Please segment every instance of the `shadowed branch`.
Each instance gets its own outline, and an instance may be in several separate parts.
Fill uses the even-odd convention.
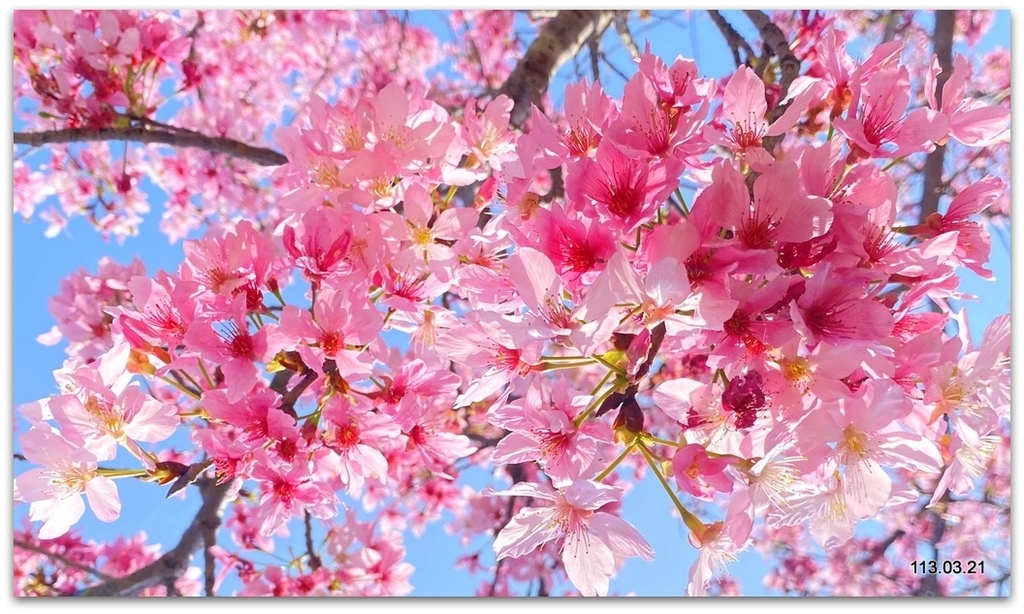
[[[227,502],[227,495],[232,487],[232,483],[218,484],[211,478],[202,478],[197,482],[203,503],[192,522],[183,534],[177,545],[155,561],[124,577],[108,581],[84,590],[81,596],[129,596],[134,595],[147,588],[163,585],[169,581],[173,582],[187,570],[192,555],[203,543],[203,536],[219,527],[224,506]]]
[[[212,153],[224,154],[248,160],[264,166],[273,166],[282,165],[288,162],[287,156],[273,150],[251,146],[232,139],[208,136],[192,131],[178,128],[173,131],[160,128],[135,127],[117,128],[112,127],[99,129],[79,128],[23,133],[14,132],[14,144],[36,146],[82,142],[111,141],[124,141],[163,144],[179,147],[199,148]]]

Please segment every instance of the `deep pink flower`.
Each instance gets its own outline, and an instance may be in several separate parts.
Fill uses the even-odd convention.
[[[196,282],[187,282],[159,270],[153,280],[142,276],[134,276],[128,284],[135,309],[119,308],[108,310],[118,321],[125,335],[136,349],[144,349],[139,342],[143,340],[151,344],[166,345],[173,353],[182,342],[185,332],[197,315],[197,305],[193,297],[200,287]]]
[[[559,203],[552,203],[551,209],[541,209],[536,212],[536,223],[534,227],[538,235],[538,249],[544,252],[555,266],[560,276],[573,288],[577,288],[582,284],[589,284],[615,251],[615,238],[607,227],[588,217],[576,215],[565,211]]]
[[[852,86],[853,98],[848,115],[834,120],[834,127],[847,138],[860,156],[871,157],[893,158],[933,149],[936,142],[944,138],[948,130],[948,119],[934,110],[922,108],[915,109],[904,117],[910,98],[909,72],[905,66],[894,69],[881,69],[863,82],[854,82]]]
[[[334,275],[345,274],[351,270],[351,265],[345,260],[352,238],[352,228],[336,209],[312,208],[301,217],[301,234],[297,233],[294,225],[285,225],[283,232],[283,244],[288,254],[294,259],[296,267],[302,270],[304,275],[316,290],[327,279]]]
[[[271,341],[275,345],[283,347],[294,347],[296,342],[300,342],[297,349],[305,364],[321,374],[326,360],[334,360],[340,372],[345,375],[369,372],[369,366],[361,357],[360,346],[370,343],[381,330],[383,316],[371,306],[365,298],[330,287],[323,287],[317,295],[312,312],[290,305],[282,308],[280,324],[274,332]]]
[[[183,246],[186,258],[182,268],[182,279],[195,279],[210,295],[202,299],[222,309],[240,292],[247,292],[248,287],[261,288],[269,279],[274,253],[273,243],[269,237],[256,229],[251,221],[243,221],[236,226],[233,232],[211,234],[200,240],[185,242]],[[192,274],[190,278],[184,274],[186,269]],[[252,311],[259,305],[248,305]]]
[[[269,348],[267,341],[268,332],[274,325],[265,326],[254,333],[250,332],[246,317],[245,296],[239,295],[233,303],[231,320],[218,324],[206,319],[197,319],[189,327],[184,338],[185,345],[190,350],[196,352],[204,359],[220,365],[225,377],[225,382],[230,402],[236,402],[252,389],[258,377],[258,371],[255,363],[273,356],[277,352],[268,352]]]
[[[281,401],[280,395],[268,389],[262,389],[247,395],[239,401],[230,401],[226,391],[219,389],[206,392],[203,396],[204,406],[210,418],[230,425],[240,430],[234,438],[252,445],[261,446],[269,442],[297,436],[298,430],[294,419],[279,407]]]
[[[388,461],[382,452],[392,447],[404,447],[399,426],[388,416],[374,412],[358,413],[336,397],[332,397],[323,411],[324,428],[321,434],[321,440],[326,449],[317,457],[318,472],[330,472],[350,494],[358,495],[367,477],[386,484],[388,475]]]
[[[722,226],[735,231],[737,240],[747,250],[777,249],[781,243],[802,242],[824,234],[832,223],[831,204],[823,198],[803,195],[799,190],[800,183],[798,167],[791,160],[783,160],[773,164],[755,180],[752,203],[746,197],[738,200],[730,199],[722,202],[718,214]],[[723,164],[721,180],[740,186],[744,186],[742,177],[731,165]]]
[[[974,218],[994,203],[1003,193],[1005,186],[998,177],[988,176],[968,186],[958,193],[950,203],[945,213],[933,213],[917,231],[921,236],[930,237],[954,232],[958,233],[956,238],[955,259],[984,279],[992,279],[992,273],[983,266],[988,261],[991,249],[991,238],[983,223]]]
[[[584,159],[571,168],[567,182],[567,193],[577,208],[586,214],[590,206],[595,206],[602,219],[607,219],[614,229],[627,233],[654,217],[654,213],[678,185],[681,163],[673,159],[649,160],[629,156],[610,140],[604,140],[597,148],[596,160]]]
[[[277,463],[264,454],[257,453],[257,460],[252,471],[252,478],[258,481],[260,492],[260,506],[259,510],[260,532],[264,535],[271,535],[293,518],[308,512],[316,518],[330,518],[336,514],[336,495],[321,482],[311,479],[308,463],[285,465]]]
[[[878,341],[887,337],[893,328],[894,319],[890,310],[880,302],[863,296],[868,281],[876,276],[870,271],[861,269],[844,271],[835,271],[826,266],[818,270],[807,284],[801,297],[791,305],[791,315],[798,330],[810,341],[823,341],[835,344],[849,340]]]

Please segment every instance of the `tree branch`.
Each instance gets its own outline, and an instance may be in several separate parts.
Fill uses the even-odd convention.
[[[744,50],[747,58],[755,57],[755,53],[750,45],[717,10],[708,10],[707,12],[725,39],[732,53],[736,66],[738,67],[743,64],[739,54],[740,48]]]
[[[208,136],[189,130],[177,128],[172,132],[166,129],[154,129],[143,127],[93,129],[81,128],[23,133],[14,132],[14,143],[33,146],[80,142],[111,141],[126,141],[163,144],[179,147],[186,147],[202,149],[212,153],[224,154],[248,160],[264,166],[278,166],[288,162],[287,156],[273,150],[251,146],[232,139]]]
[[[933,49],[942,71],[936,78],[936,101],[940,107],[942,88],[952,73],[952,45],[955,22],[955,10],[936,10],[935,15],[935,25],[933,35]],[[919,220],[922,224],[930,214],[937,212],[940,198],[944,187],[942,177],[945,158],[946,144],[938,145],[925,159],[922,196],[919,205]]]
[[[766,119],[770,123],[781,117],[790,103],[784,103],[790,85],[799,75],[801,62],[791,51],[789,41],[781,30],[764,12],[757,10],[747,10],[743,11],[758,29],[762,39],[762,53],[761,64],[759,73],[763,75],[763,71],[767,66],[770,55],[776,56],[779,60],[780,73],[778,98],[773,108],[769,109]],[[765,137],[762,141],[763,146],[770,154],[774,155],[775,146],[785,137],[781,135],[770,137]]]
[[[616,11],[613,18],[616,31],[623,45],[629,52],[634,61],[640,58],[641,53],[633,37],[628,25],[629,10],[623,10],[621,11]]]
[[[52,552],[40,546],[18,539],[14,539],[13,545],[16,548],[36,553],[44,556],[71,568],[77,569],[95,576],[101,580],[108,581],[114,579],[110,576],[90,567],[74,561],[61,554]]]
[[[591,72],[594,83],[600,83],[600,42],[597,36],[590,36],[587,42],[588,52],[590,62]]]
[[[780,91],[779,96],[779,101],[769,114],[769,121],[773,121],[782,115],[785,109],[780,103],[786,98],[790,84],[800,73],[800,61],[791,51],[789,41],[781,30],[762,10],[745,10],[744,12],[759,30],[765,50],[769,50],[779,59],[781,76],[779,82]]]
[[[510,123],[520,129],[529,117],[531,104],[540,104],[542,95],[546,92],[555,73],[562,64],[578,52],[594,32],[603,31],[611,22],[614,11],[603,11],[565,10],[559,12],[542,26],[536,37],[497,93],[509,96],[514,102]]]
[[[311,570],[315,571],[322,567],[322,562],[319,556],[316,554],[313,542],[311,516],[310,512],[307,509],[304,513],[305,543],[309,560],[309,565]]]
[[[186,570],[192,555],[199,548],[203,541],[203,534],[220,526],[223,508],[227,501],[227,494],[232,487],[232,483],[218,484],[212,478],[202,478],[197,482],[203,502],[193,521],[183,534],[177,545],[154,562],[124,577],[108,581],[84,590],[81,596],[130,596],[150,587],[162,585],[166,581],[179,578]]]
[[[897,25],[900,20],[903,11],[899,10],[890,10],[885,12],[883,36],[881,42],[884,43],[890,42],[895,39]]]

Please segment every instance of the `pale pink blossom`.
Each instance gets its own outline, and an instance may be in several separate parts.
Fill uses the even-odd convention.
[[[642,536],[629,524],[617,516],[600,510],[604,506],[618,501],[622,492],[614,487],[585,480],[578,480],[556,492],[537,484],[519,483],[495,495],[527,496],[551,502],[550,506],[522,508],[495,538],[494,550],[500,560],[507,557],[520,558],[551,540],[564,539],[560,551],[563,564],[571,582],[585,596],[605,596],[608,591],[609,581],[626,558],[636,556],[649,560],[653,558],[654,551]]]
[[[41,539],[52,539],[65,534],[84,515],[85,507],[82,496],[86,496],[90,507],[97,518],[105,522],[112,522],[119,517],[121,506],[116,486],[112,480],[97,473],[96,457],[86,449],[72,444],[55,431],[34,427],[19,438],[22,453],[27,460],[42,466],[22,473],[14,481],[14,499],[30,503],[29,520],[43,522],[38,534]]]

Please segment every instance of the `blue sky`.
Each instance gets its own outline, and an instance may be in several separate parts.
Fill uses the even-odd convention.
[[[50,373],[65,358],[61,347],[45,347],[35,342],[35,337],[54,323],[46,307],[49,298],[58,292],[59,281],[82,266],[93,272],[99,259],[105,255],[126,264],[137,254],[143,257],[150,275],[159,269],[174,270],[182,259],[180,244],[172,245],[157,230],[159,206],[142,225],[140,235],[121,244],[104,241],[78,217],[72,221],[68,232],[54,239],[43,238],[44,223],[37,220],[26,223],[16,216],[12,221],[12,315],[11,344],[13,355],[11,375],[13,407],[51,394],[55,389]],[[694,555],[680,522],[671,515],[671,504],[652,477],[636,487],[624,500],[625,514],[651,542],[657,553],[653,563],[632,559],[612,582],[612,590],[647,595],[677,595],[685,590],[687,571]],[[132,489],[126,480],[119,483],[124,508],[122,518],[112,526],[94,521],[89,512],[80,526],[88,537],[100,540],[145,529],[154,541],[173,546],[198,503],[164,499],[151,484]],[[422,538],[406,535],[409,559],[418,569],[412,580],[418,588],[414,595],[471,594],[479,580],[451,570],[460,551],[452,546],[454,540],[443,531],[447,519],[431,524]],[[719,76],[733,69],[731,56],[705,13],[701,12],[684,29],[665,32],[650,30],[652,49],[670,61],[677,54],[695,58],[704,76]],[[977,337],[989,319],[1010,309],[1010,260],[1007,245],[994,238],[991,267],[998,281],[988,283],[966,272],[962,288],[982,298],[972,313],[972,328]],[[759,555],[748,551],[729,571],[742,581],[745,594],[756,594],[760,589],[761,568]],[[1004,12],[991,39],[1009,41],[1009,19]],[[552,98],[558,101],[570,68],[564,70],[551,88]],[[606,87],[611,94],[619,94],[622,80],[610,75]],[[620,54],[613,60],[619,68],[632,73],[629,59]],[[748,23],[743,16],[725,15],[739,28]],[[14,475],[28,469],[25,463],[15,463]],[[605,40],[611,47],[616,45],[614,32],[609,32]],[[584,53],[582,73],[589,74]],[[23,508],[14,514],[19,519]]]

